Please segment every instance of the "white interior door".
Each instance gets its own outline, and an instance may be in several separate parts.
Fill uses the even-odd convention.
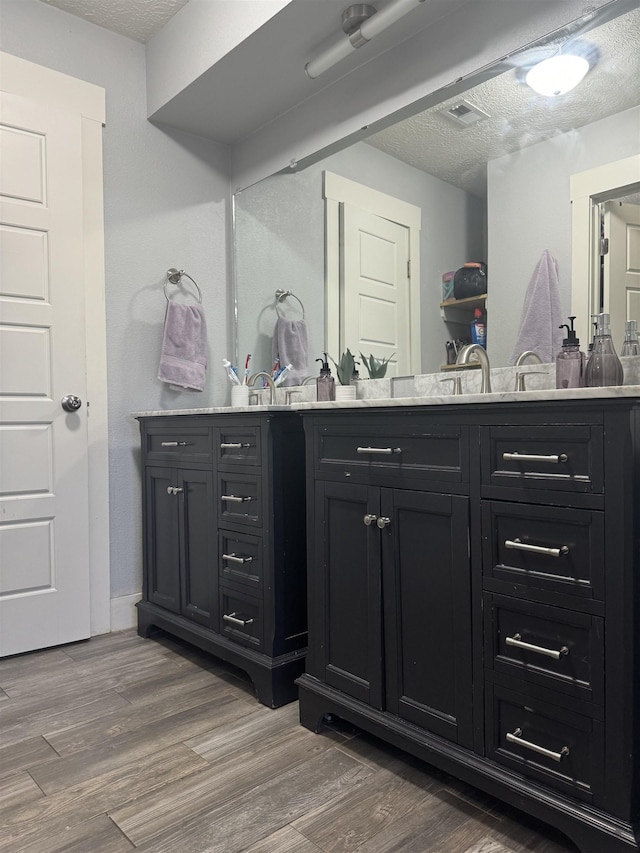
[[[84,324],[82,153],[81,118],[17,95],[0,93],[0,656],[87,638],[90,634],[86,377],[85,329]],[[63,395],[74,394],[84,402],[78,412],[66,413],[60,404]]]
[[[348,204],[343,204],[343,243],[341,352],[349,347],[357,360],[361,352],[367,357],[372,354],[377,358],[390,358],[387,376],[402,375],[411,373],[411,345],[409,331],[410,301],[409,235],[407,227]]]
[[[624,329],[626,320],[636,320],[640,327],[640,205],[611,201],[604,204],[604,235],[608,240],[608,251],[604,258],[604,301],[605,309],[611,316],[611,330],[616,351],[620,353],[624,339]]]

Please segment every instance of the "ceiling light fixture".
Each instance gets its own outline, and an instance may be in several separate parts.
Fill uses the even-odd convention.
[[[388,5],[379,11],[373,6],[363,3],[355,4],[346,9],[342,16],[342,27],[344,34],[332,42],[314,58],[305,64],[305,72],[309,78],[314,79],[351,54],[356,49],[367,43],[409,12],[422,4],[426,0],[391,0]]]
[[[597,51],[593,46],[579,43],[574,43],[564,47],[564,49],[536,64],[527,71],[524,77],[525,82],[536,92],[541,95],[551,97],[562,95],[570,91],[578,85],[598,59]]]

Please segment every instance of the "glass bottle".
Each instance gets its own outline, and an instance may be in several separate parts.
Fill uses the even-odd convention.
[[[320,374],[316,380],[317,386],[317,401],[335,401],[335,380],[331,373],[326,352],[323,359],[319,358],[315,360],[321,362],[321,367]]]
[[[638,340],[638,336],[637,321],[633,320],[625,322],[625,337],[621,353],[622,356],[632,356],[640,354],[640,346]]]
[[[567,336],[563,341],[562,347],[556,358],[556,388],[578,388],[584,386],[585,362],[585,354],[580,351],[579,342],[573,327],[575,316],[569,316],[570,325],[564,324],[559,327],[567,329]]]
[[[623,369],[614,347],[610,332],[610,315],[606,313],[595,315],[596,323],[596,329],[592,352],[587,363],[585,374],[585,386],[590,387],[616,386],[623,384]]]

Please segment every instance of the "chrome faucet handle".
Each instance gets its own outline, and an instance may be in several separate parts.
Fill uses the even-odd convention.
[[[439,380],[443,383],[446,382],[453,382],[453,387],[450,395],[460,395],[463,393],[462,388],[462,373],[457,371],[454,375],[445,377]]]
[[[293,400],[294,395],[298,395],[302,393],[299,389],[285,389],[285,405],[291,405]]]
[[[548,371],[526,370],[521,371],[517,371],[515,378],[515,391],[527,391],[525,377],[528,375],[533,375],[537,374],[544,375],[548,374]]]
[[[250,405],[259,405],[261,397],[261,391],[255,390],[249,393],[248,401]]]

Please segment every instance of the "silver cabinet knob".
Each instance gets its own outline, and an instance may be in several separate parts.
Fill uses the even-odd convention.
[[[377,516],[373,514],[366,514],[363,519],[364,525],[369,526],[377,520]]]
[[[378,517],[376,522],[378,527],[378,528],[383,529],[387,526],[391,524],[391,519],[388,517]]]
[[[74,395],[68,395],[64,396],[61,401],[61,405],[63,409],[67,412],[75,412],[81,408],[82,402],[80,398]]]

